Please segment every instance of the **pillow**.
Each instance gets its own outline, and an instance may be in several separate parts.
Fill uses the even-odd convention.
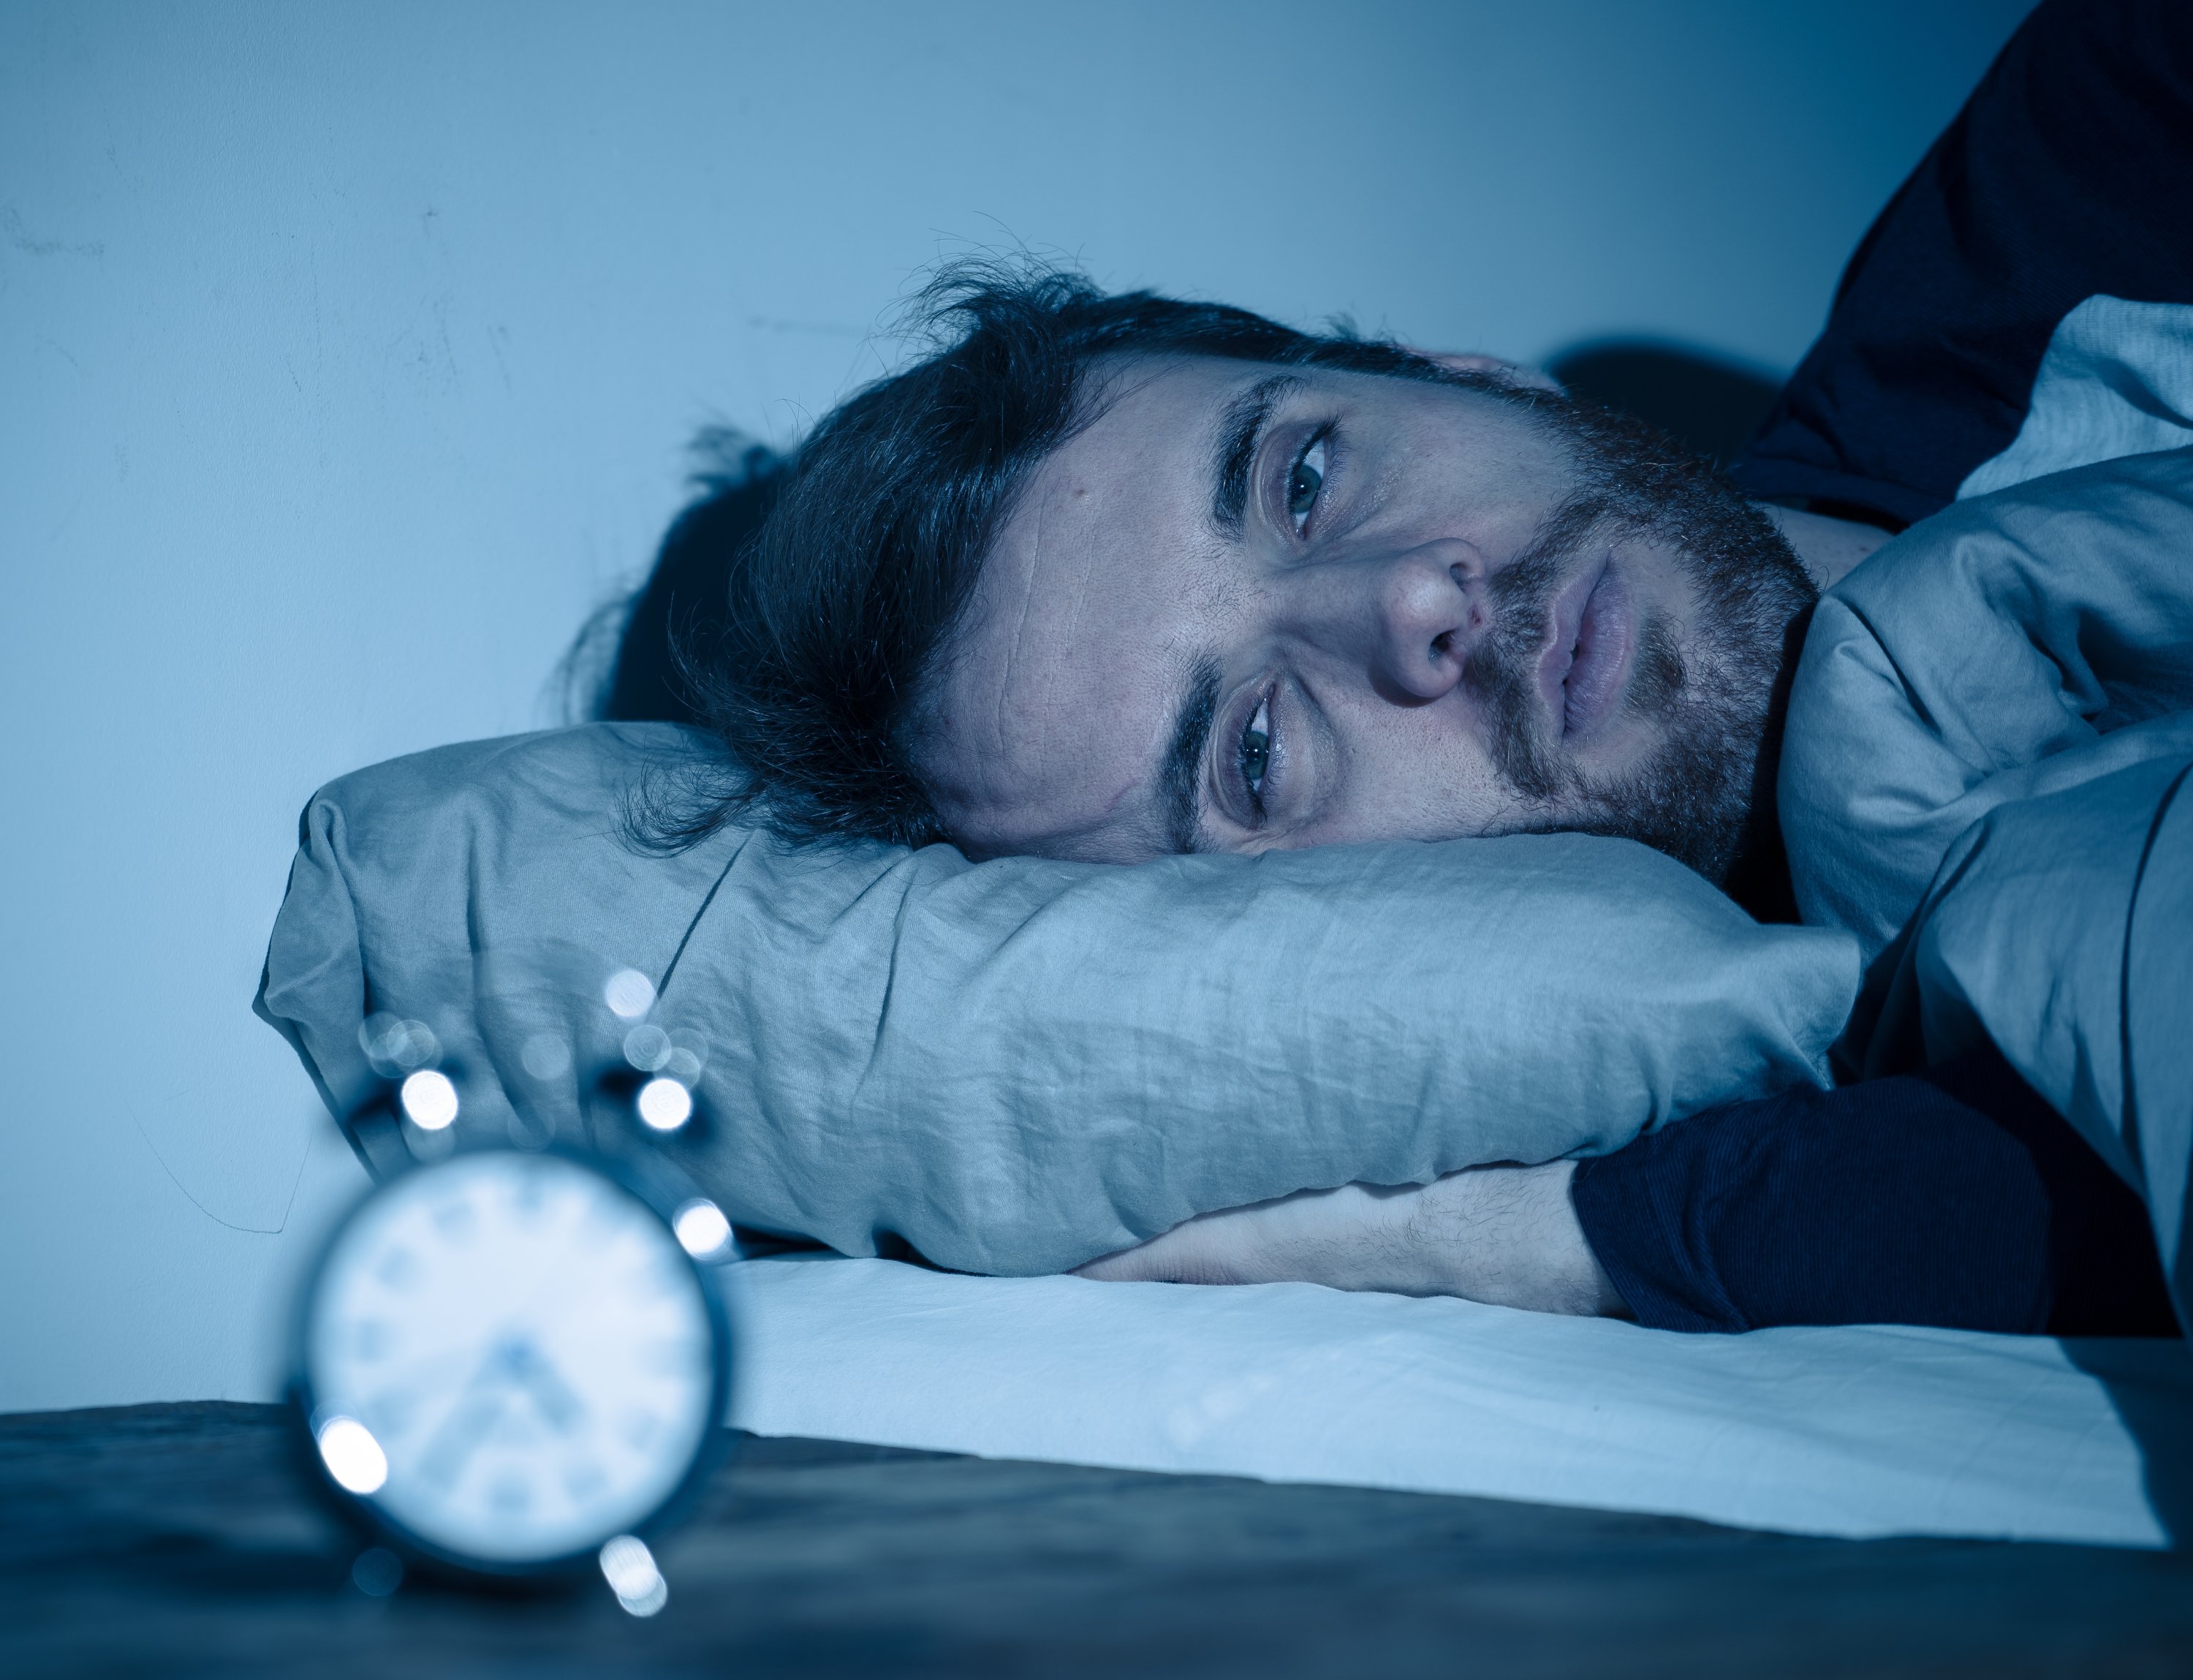
[[[793,848],[736,825],[673,857],[643,856],[622,840],[619,817],[639,777],[706,744],[673,725],[598,725],[438,749],[346,776],[311,800],[256,1006],[296,1047],[340,1118],[377,1087],[360,1033],[369,1014],[425,1023],[466,1096],[454,1132],[478,1140],[588,1137],[587,1093],[633,1026],[604,1004],[609,977],[634,968],[660,989],[650,1015],[695,1076],[701,1115],[663,1145],[741,1224],[866,1256],[905,1242],[939,1265],[991,1274],[1052,1273],[1143,1239],[1198,1213],[1344,1182],[1418,1183],[1464,1166],[1604,1151],[1687,1112],[1801,1082],[1820,1083],[1858,982],[1855,944],[1841,932],[1760,925],[1681,865],[1634,843],[1572,835],[1340,847],[1254,857],[1188,856],[1131,868],[1022,858],[971,863],[949,846]],[[370,1166],[382,1145],[352,1130]]]

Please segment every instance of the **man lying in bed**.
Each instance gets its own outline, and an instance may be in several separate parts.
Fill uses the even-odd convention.
[[[2090,294],[2193,301],[2193,20],[2179,8],[2081,5],[2041,9],[1860,248],[1824,334],[1730,485],[1648,430],[1568,399],[1505,364],[1293,332],[1234,308],[1097,293],[1070,274],[962,270],[933,289],[936,353],[826,416],[732,575],[728,637],[702,673],[716,720],[754,773],[771,819],[792,832],[951,840],[969,851],[1131,863],[1173,853],[1572,829],[1642,840],[1772,915],[1789,901],[1771,797],[1781,699],[1812,603],[1898,526],[1944,507],[1969,470],[2009,443],[2056,321]],[[1083,1270],[1097,1278],[1268,1281],[1440,1293],[1698,1330],[1880,1319],[2054,1333],[2175,1333],[2175,1323],[2139,1199],[1991,1052],[1913,1075],[1698,1115],[1597,1161],[1462,1172],[1420,1189],[1344,1188],[1210,1215]]]

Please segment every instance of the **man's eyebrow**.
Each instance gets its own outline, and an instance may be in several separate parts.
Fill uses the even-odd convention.
[[[1274,407],[1285,395],[1304,382],[1297,376],[1280,373],[1263,380],[1232,397],[1221,411],[1211,459],[1213,489],[1211,515],[1214,526],[1226,537],[1238,538],[1243,527],[1248,498],[1250,471],[1259,439]]]
[[[1221,677],[1216,662],[1206,657],[1194,666],[1182,693],[1169,746],[1159,768],[1158,780],[1167,839],[1174,853],[1192,853],[1200,850],[1200,769],[1214,721]]]

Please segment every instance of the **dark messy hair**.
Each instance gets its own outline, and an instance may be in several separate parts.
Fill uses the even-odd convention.
[[[1138,291],[1108,295],[1072,270],[986,259],[945,267],[917,295],[908,327],[930,353],[854,394],[822,418],[779,480],[773,511],[732,560],[721,627],[679,657],[683,678],[736,771],[676,809],[658,802],[651,825],[662,845],[690,844],[732,817],[752,813],[790,839],[873,838],[917,846],[948,837],[911,763],[917,699],[968,599],[983,558],[1031,471],[1091,419],[1087,377],[1100,358],[1184,354],[1343,370],[1471,386],[1527,403],[1532,398],[1492,376],[1454,373],[1392,342],[1295,330],[1241,308]]]

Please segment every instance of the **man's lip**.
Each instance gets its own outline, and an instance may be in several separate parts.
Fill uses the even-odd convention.
[[[1605,562],[1586,569],[1563,588],[1552,604],[1547,644],[1541,655],[1537,669],[1537,684],[1554,734],[1565,733],[1567,698],[1565,685],[1575,657],[1579,629],[1587,604],[1606,571]]]
[[[1635,643],[1635,617],[1629,590],[1605,559],[1585,571],[1561,591],[1553,605],[1551,633],[1537,668],[1538,685],[1555,732],[1566,739],[1583,735],[1614,708],[1627,680]]]

